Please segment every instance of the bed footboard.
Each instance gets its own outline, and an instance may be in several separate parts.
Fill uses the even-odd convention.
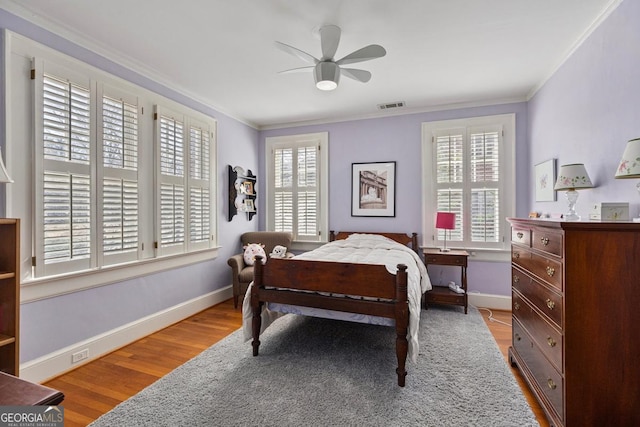
[[[397,368],[398,386],[405,386],[406,371],[405,367],[408,349],[408,339],[409,311],[407,291],[407,266],[399,263],[396,275],[388,272],[385,266],[379,265],[346,263],[289,259],[271,259],[265,266],[257,256],[254,271],[254,281],[251,292],[253,355],[257,356],[259,352],[262,307],[265,302],[273,302],[391,318],[395,319]],[[350,297],[322,295],[316,292],[350,295]],[[363,297],[372,299],[356,299],[351,296]]]

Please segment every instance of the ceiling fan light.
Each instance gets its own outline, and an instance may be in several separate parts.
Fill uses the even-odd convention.
[[[333,62],[319,62],[314,69],[314,76],[316,83],[317,88],[324,91],[328,91],[336,89],[338,85],[340,74],[340,70],[338,66]]]

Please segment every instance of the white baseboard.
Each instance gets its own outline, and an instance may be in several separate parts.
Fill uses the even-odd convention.
[[[228,286],[142,318],[112,330],[77,343],[30,361],[21,364],[19,376],[24,379],[37,383],[41,383],[78,367],[150,334],[162,329],[212,306],[232,298],[232,287]],[[77,363],[72,363],[72,354],[88,349],[89,357]]]
[[[491,309],[500,310],[511,311],[512,303],[510,296],[486,294],[471,292],[468,295],[468,303],[476,307],[482,307]]]

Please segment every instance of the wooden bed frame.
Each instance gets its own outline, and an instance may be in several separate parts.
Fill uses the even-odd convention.
[[[270,302],[310,307],[377,316],[395,319],[396,336],[396,353],[398,364],[396,371],[399,386],[404,387],[406,374],[405,367],[408,349],[407,337],[409,321],[409,311],[407,291],[407,266],[399,263],[397,274],[390,274],[384,265],[379,265],[288,259],[271,259],[264,265],[257,258],[254,269],[254,281],[251,292],[253,351],[254,356],[258,355],[262,307],[265,302]],[[416,232],[410,236],[398,233],[358,233],[382,235],[405,245],[409,245],[413,250],[418,251]],[[322,295],[315,293],[293,292],[289,290],[304,290],[318,292],[333,293],[385,299],[390,301],[375,301]],[[331,230],[330,241],[345,239],[354,232],[345,232],[335,233]],[[266,287],[276,287],[285,289],[266,289]]]

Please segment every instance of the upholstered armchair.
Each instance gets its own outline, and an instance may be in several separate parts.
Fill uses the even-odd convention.
[[[269,232],[263,231],[261,232],[247,232],[241,235],[241,242],[243,247],[252,243],[263,244],[266,255],[270,254],[275,246],[280,245],[287,248],[286,258],[294,256],[290,251],[292,240],[292,234],[287,232]],[[247,265],[244,260],[243,253],[235,255],[228,259],[228,264],[232,269],[233,289],[234,307],[237,308],[240,297],[244,295],[250,282],[253,280],[253,266]]]

